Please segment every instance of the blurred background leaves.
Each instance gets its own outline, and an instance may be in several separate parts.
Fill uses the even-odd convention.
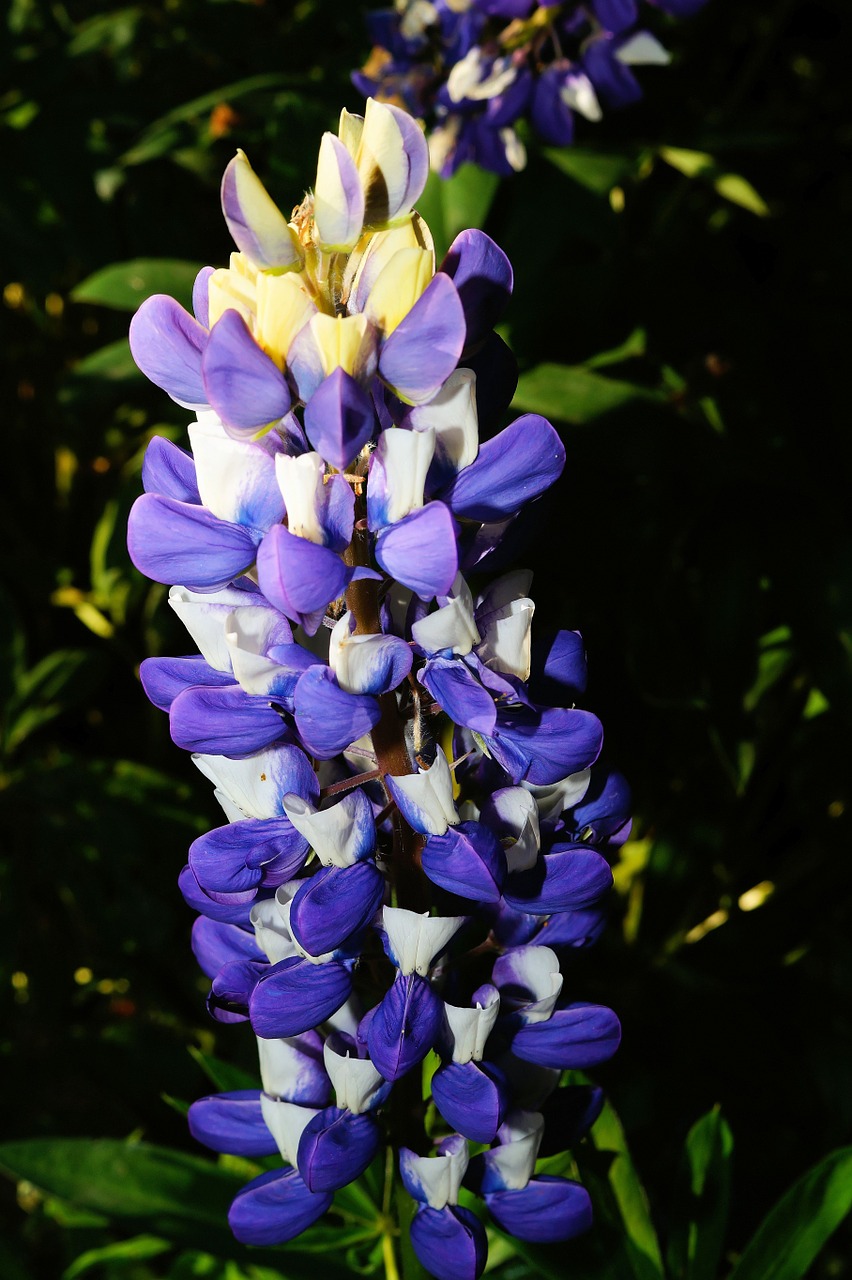
[[[638,822],[617,866],[612,925],[601,946],[571,962],[570,992],[613,1005],[625,1023],[624,1049],[601,1074],[628,1138],[630,1157],[611,1125],[576,1155],[599,1197],[599,1233],[569,1249],[573,1275],[622,1280],[619,1250],[644,1231],[673,1277],[722,1277],[785,1190],[807,1175],[793,1202],[839,1212],[849,1157],[806,1174],[852,1138],[850,763],[852,756],[852,552],[848,378],[852,119],[846,66],[850,23],[846,0],[712,0],[691,23],[658,22],[676,62],[644,77],[645,103],[581,131],[574,150],[533,152],[527,172],[503,185],[471,168],[428,188],[421,206],[443,247],[463,225],[483,225],[512,257],[517,286],[504,331],[522,365],[516,409],[546,412],[563,432],[569,460],[561,487],[540,506],[522,559],[536,570],[537,623],[582,629],[592,664],[588,701],[607,726],[607,755],[633,783]],[[125,341],[129,313],[151,291],[184,295],[198,262],[222,263],[230,248],[216,198],[220,171],[240,145],[287,210],[312,182],[318,139],[342,107],[360,108],[347,73],[367,55],[360,10],[325,1],[180,0],[134,5],[10,0],[0,43],[0,352],[7,487],[0,513],[4,552],[0,897],[5,923],[0,959],[3,1137],[19,1154],[0,1161],[19,1181],[3,1181],[2,1276],[269,1280],[269,1267],[202,1238],[161,1234],[154,1215],[110,1226],[93,1200],[76,1200],[25,1163],[21,1143],[89,1137],[141,1150],[169,1148],[177,1168],[239,1183],[246,1170],[219,1171],[190,1144],[180,1112],[208,1086],[198,1059],[252,1072],[252,1038],[208,1023],[175,880],[192,837],[216,821],[214,801],[141,693],[135,669],[146,654],[186,650],[158,586],[143,582],[127,562],[123,532],[147,441],[156,431],[182,441],[187,416],[136,373]],[[851,1276],[848,1234],[817,1233],[812,1254],[759,1235],[734,1272],[736,1279]],[[362,1205],[361,1236],[342,1246],[350,1273],[382,1266],[378,1229]],[[506,1280],[547,1272],[547,1260],[494,1245],[492,1256]],[[627,1203],[612,1189],[612,1153],[639,1173]],[[767,1271],[765,1241],[801,1262],[806,1270]]]

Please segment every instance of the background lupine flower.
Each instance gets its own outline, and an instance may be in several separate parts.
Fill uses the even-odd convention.
[[[370,13],[367,26],[374,46],[365,67],[352,74],[353,83],[366,95],[397,104],[429,123],[431,166],[446,178],[463,162],[472,162],[505,176],[526,166],[526,149],[516,126],[526,118],[542,141],[558,147],[573,142],[576,115],[597,123],[607,110],[628,106],[641,98],[642,91],[632,67],[667,64],[671,57],[653,33],[642,26],[639,0],[598,0],[540,5],[532,0],[396,0],[395,7]],[[653,5],[677,17],[687,17],[699,10],[707,0],[650,0]]]
[[[224,216],[238,246],[227,268],[199,273],[192,318],[164,296],[145,302],[130,327],[133,356],[150,377],[198,416],[189,429],[190,454],[163,439],[152,440],[128,530],[131,555],[141,571],[171,587],[169,602],[199,649],[198,656],[147,659],[141,675],[148,696],[169,715],[172,736],[212,783],[227,822],[193,841],[180,889],[196,912],[192,951],[211,982],[208,1011],[221,1024],[248,1022],[258,1039],[262,1089],[201,1098],[189,1111],[192,1134],[214,1150],[258,1159],[278,1153],[285,1166],[260,1174],[235,1197],[229,1222],[240,1241],[261,1246],[289,1241],[328,1210],[336,1191],[361,1175],[385,1142],[398,1149],[400,1177],[417,1204],[410,1235],[417,1255],[435,1277],[478,1277],[488,1249],[482,1222],[458,1196],[477,1193],[499,1226],[525,1240],[566,1239],[589,1226],[589,1196],[572,1180],[534,1175],[547,1110],[575,1142],[594,1120],[601,1100],[584,1088],[558,1088],[561,1071],[603,1063],[618,1048],[620,1025],[610,1009],[577,1001],[563,979],[558,952],[588,945],[600,931],[611,874],[604,850],[627,837],[629,796],[621,778],[596,767],[603,734],[596,716],[573,705],[586,684],[582,642],[573,631],[532,640],[531,575],[511,572],[489,583],[479,577],[502,531],[562,473],[565,451],[549,422],[531,414],[492,434],[513,383],[506,350],[491,331],[511,291],[512,271],[500,249],[481,232],[462,232],[437,270],[430,233],[413,208],[427,175],[427,143],[418,126],[400,109],[370,101],[364,119],[343,113],[338,134],[323,137],[315,186],[287,222],[240,152],[221,185]],[[469,1142],[494,1145],[471,1161]],[[429,1098],[436,1115],[426,1131],[422,1118]]]

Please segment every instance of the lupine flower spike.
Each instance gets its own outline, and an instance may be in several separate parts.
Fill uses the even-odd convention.
[[[364,68],[352,74],[353,84],[366,95],[397,104],[429,124],[432,167],[446,178],[466,160],[505,176],[526,166],[526,149],[516,127],[526,117],[542,141],[560,147],[572,143],[576,115],[597,123],[606,111],[634,104],[643,94],[633,67],[668,64],[671,56],[653,33],[641,25],[639,0],[600,0],[539,4],[537,0],[396,0],[396,6],[367,15],[373,50]],[[675,17],[687,17],[699,10],[707,0],[648,0]]]
[[[146,300],[131,324],[133,357],[150,378],[194,414],[187,452],[162,437],[151,440],[129,526],[129,551],[141,572],[171,587],[169,601],[199,653],[143,661],[141,676],[148,697],[169,716],[171,735],[213,785],[226,821],[193,842],[179,885],[196,915],[193,952],[210,981],[209,1012],[220,1024],[248,1023],[258,1042],[261,1088],[201,1098],[189,1111],[192,1134],[214,1151],[283,1161],[242,1188],[229,1213],[234,1234],[247,1245],[280,1245],[315,1222],[388,1144],[396,1150],[400,1177],[417,1204],[410,1236],[416,1253],[434,1277],[476,1278],[486,1263],[486,1235],[473,1196],[501,1228],[525,1240],[566,1239],[589,1224],[589,1196],[576,1182],[535,1175],[536,1156],[549,1113],[570,1142],[582,1135],[601,1107],[598,1090],[558,1087],[561,1070],[603,1063],[619,1045],[616,1015],[564,989],[560,957],[598,937],[611,876],[605,852],[627,834],[629,797],[619,775],[599,772],[600,722],[574,705],[586,684],[582,641],[573,631],[531,638],[530,574],[484,577],[501,534],[561,475],[565,451],[549,422],[529,414],[496,431],[514,390],[513,358],[492,329],[512,291],[512,268],[498,247],[480,231],[462,232],[437,270],[430,232],[414,208],[428,174],[427,143],[419,126],[399,108],[370,101],[363,119],[343,112],[338,133],[321,141],[316,183],[288,222],[240,152],[226,169],[221,191],[225,218],[237,245],[228,267],[199,273],[192,317],[165,296]]]

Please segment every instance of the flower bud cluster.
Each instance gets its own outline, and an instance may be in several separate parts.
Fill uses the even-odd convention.
[[[466,161],[505,176],[526,166],[526,151],[516,126],[526,118],[544,142],[560,147],[573,142],[575,115],[597,123],[606,111],[634,104],[643,95],[633,67],[668,64],[670,55],[651,32],[640,27],[639,0],[608,0],[539,4],[537,0],[397,0],[395,7],[372,12],[367,18],[373,49],[365,66],[351,77],[363,94],[398,104],[430,125],[431,166],[445,178]],[[649,0],[673,16],[686,17],[698,11],[707,0]]]
[[[227,822],[194,840],[179,885],[194,911],[193,952],[210,981],[209,1012],[219,1023],[249,1023],[259,1046],[261,1089],[202,1098],[189,1111],[193,1135],[216,1151],[255,1158],[279,1155],[284,1165],[254,1179],[235,1197],[229,1221],[241,1242],[283,1244],[319,1218],[387,1143],[398,1150],[401,1179],[417,1205],[410,1235],[421,1262],[435,1277],[477,1277],[487,1258],[483,1222],[458,1200],[463,1185],[503,1229],[525,1240],[567,1239],[590,1222],[588,1193],[574,1181],[535,1174],[547,1120],[565,1145],[583,1135],[601,1107],[598,1089],[557,1087],[563,1069],[592,1067],[615,1052],[621,1031],[612,1011],[564,995],[560,958],[598,937],[611,874],[604,850],[627,837],[629,796],[622,779],[595,766],[603,738],[599,720],[574,705],[586,685],[583,645],[575,631],[533,638],[529,573],[480,580],[503,531],[561,475],[565,452],[551,424],[533,414],[495,430],[514,392],[513,361],[493,329],[512,288],[511,266],[482,232],[463,232],[437,270],[429,232],[413,209],[428,171],[426,139],[409,116],[371,101],[364,119],[347,115],[322,142],[315,188],[287,221],[240,154],[229,166],[221,188],[224,213],[238,247],[227,269],[200,272],[191,316],[164,296],[148,299],[132,322],[131,347],[143,371],[194,412],[188,453],[162,437],[151,440],[129,526],[130,555],[141,572],[171,587],[169,602],[198,648],[197,655],[147,658],[140,672],[149,699],[169,715],[171,735],[213,785]]]

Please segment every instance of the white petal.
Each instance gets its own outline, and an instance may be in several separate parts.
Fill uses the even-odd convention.
[[[469,1161],[467,1142],[462,1138],[457,1143],[450,1139],[445,1144],[449,1149],[446,1154],[429,1157],[419,1157],[406,1150],[400,1152],[400,1162],[405,1165],[407,1177],[421,1188],[423,1197],[431,1208],[439,1210],[457,1204],[460,1187]]]
[[[247,593],[230,588],[207,594],[197,593],[180,586],[173,586],[169,593],[169,604],[183,623],[207,663],[217,671],[229,672],[233,669],[225,634],[225,622],[235,608],[244,606],[253,598]]]
[[[380,483],[383,489],[384,523],[395,523],[414,510],[423,507],[425,479],[435,450],[435,430],[410,431],[399,428],[389,428],[381,433],[372,466],[378,466],[383,474]]]
[[[265,1039],[258,1037],[257,1042],[262,1090],[273,1097],[292,1095],[304,1083],[310,1083],[315,1079],[317,1065],[300,1037]]]
[[[483,663],[493,669],[516,676],[524,682],[529,678],[531,665],[531,624],[535,606],[531,599],[523,598],[511,602],[501,609],[489,614],[484,628],[484,633],[478,654]]]
[[[482,1060],[485,1049],[485,1044],[496,1021],[500,1008],[500,996],[495,987],[483,1007],[478,1001],[474,1008],[466,1008],[445,1004],[445,1016],[453,1037],[452,1060],[459,1063]]]
[[[632,35],[616,52],[615,57],[625,65],[668,65],[671,61],[671,55],[654,36],[647,32],[640,31]]]
[[[292,957],[298,954],[289,929],[289,924],[282,914],[275,899],[265,899],[255,903],[250,912],[250,922],[254,928],[256,941],[267,956],[272,965],[284,959]]]
[[[476,374],[470,369],[456,369],[430,401],[409,411],[406,421],[416,432],[432,427],[436,434],[435,453],[447,461],[456,472],[468,466],[476,459],[479,447],[478,418],[475,393]]]
[[[368,1110],[377,1090],[386,1082],[369,1059],[360,1059],[336,1052],[331,1043],[327,1040],[324,1047],[324,1063],[335,1092],[337,1106],[358,1114]]]
[[[199,769],[233,805],[237,806],[245,817],[268,818],[280,816],[280,795],[278,778],[280,758],[274,748],[240,760],[235,760],[222,756],[193,754],[192,760]]]
[[[590,121],[596,122],[602,119],[602,110],[592,83],[584,73],[577,73],[567,78],[560,91],[560,96],[565,105],[582,115]]]
[[[292,631],[285,619],[275,610],[267,607],[255,606],[242,608],[229,613],[225,622],[225,637],[234,675],[243,689],[250,694],[263,695],[269,692],[270,686],[281,670],[281,666],[265,656],[266,651],[274,645],[292,642]]]
[[[364,837],[364,808],[355,798],[357,792],[351,792],[325,810],[316,811],[311,804],[295,794],[287,794],[283,800],[283,809],[292,824],[309,842],[324,866],[349,867],[357,860],[357,849]]]
[[[318,511],[321,501],[325,463],[317,452],[309,452],[296,457],[280,454],[275,459],[276,475],[286,508],[288,529],[291,533],[321,545],[325,542]]]
[[[521,1190],[527,1185],[534,1172],[536,1159],[543,1135],[544,1121],[541,1114],[534,1112],[515,1111],[510,1113],[498,1131],[499,1146],[485,1153],[485,1159],[491,1171],[497,1172],[506,1190]]]
[[[262,1093],[260,1098],[263,1118],[277,1144],[283,1160],[295,1167],[297,1158],[299,1141],[304,1130],[312,1118],[319,1113],[319,1109],[300,1106],[296,1104],[274,1099]]]
[[[189,426],[188,433],[196,466],[198,488],[203,506],[221,519],[234,523],[245,523],[244,512],[257,490],[266,491],[274,474],[274,458],[262,445],[232,439],[225,432],[215,415],[204,415],[203,419]]]
[[[448,825],[457,823],[460,819],[453,800],[453,779],[443,748],[438,747],[434,762],[426,769],[418,767],[418,774],[392,775],[395,788],[401,791],[416,811],[417,824],[430,834],[440,835],[446,832]]]
[[[505,955],[498,963],[511,970],[512,982],[501,987],[501,1003],[503,1012],[522,1011],[525,1022],[532,1023],[546,1021],[552,1013],[562,989],[563,981],[556,954],[548,947],[531,945],[516,948]],[[526,990],[533,998],[523,994],[513,995],[512,990],[519,987]]]
[[[435,653],[448,649],[458,656],[465,656],[481,639],[474,617],[473,603],[470,591],[462,575],[458,574],[454,583],[449,601],[433,613],[414,623],[411,629],[412,639],[429,653]]]
[[[384,906],[383,911],[384,925],[395,963],[403,976],[416,973],[425,978],[435,957],[443,951],[449,941],[465,921],[467,917],[431,917],[426,913],[420,914],[403,909]]]
[[[587,768],[574,774],[570,775],[556,783],[545,786],[535,786],[525,782],[521,784],[535,799],[541,821],[558,818],[563,811],[576,805],[585,796],[589,785],[591,770]]]

